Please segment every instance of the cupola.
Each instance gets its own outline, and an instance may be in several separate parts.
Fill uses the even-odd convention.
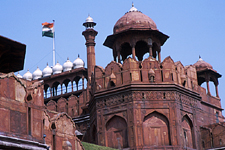
[[[48,66],[48,62],[46,68],[44,68],[44,69],[42,73],[43,73],[43,77],[50,76],[51,75],[53,71],[51,70],[53,69]]]
[[[86,29],[91,28],[95,28],[93,27],[97,24],[92,20],[94,19],[90,17],[90,16],[89,14],[86,20],[84,24],[83,22],[83,26],[87,27],[86,28]]]
[[[71,70],[73,68],[73,64],[69,59],[68,57],[67,60],[63,65],[63,72]]]
[[[213,68],[210,64],[206,62],[199,56],[199,60],[192,66],[195,66],[197,71],[205,70],[206,69],[213,69]]]
[[[22,77],[19,73],[19,71],[17,75],[18,78],[22,78]]]
[[[37,66],[37,68],[33,73],[32,78],[33,76],[33,80],[35,80],[42,77],[42,72]]]
[[[63,68],[62,65],[58,64],[60,63],[58,61],[57,63],[53,68],[53,74],[63,73],[62,72]]]
[[[79,58],[79,54],[78,57],[73,63],[73,67],[74,69],[84,67],[85,64],[83,60]]]
[[[133,4],[129,11],[118,20],[114,26],[113,30],[113,34],[108,36],[105,41],[103,45],[107,46],[113,50],[113,54],[114,60],[120,63],[126,59],[132,54],[132,58],[139,61],[143,61],[143,56],[147,53],[149,53],[149,57],[153,58],[157,58],[158,56],[158,61],[161,62],[161,47],[169,37],[158,30],[156,25],[154,21],[149,17],[141,12],[136,8],[135,8]]]
[[[31,81],[32,79],[32,75],[29,71],[29,68],[26,73],[23,75],[23,79],[25,79]]]

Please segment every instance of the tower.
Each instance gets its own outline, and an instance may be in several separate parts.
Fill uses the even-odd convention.
[[[87,17],[89,18],[87,18],[85,23],[83,23],[83,26],[87,27],[86,28],[86,30],[82,32],[82,36],[83,34],[86,40],[86,43],[85,44],[87,48],[87,60],[88,76],[88,85],[90,85],[90,81],[91,75],[94,71],[95,63],[96,65],[95,56],[95,36],[99,33],[93,29],[96,24],[90,16]]]

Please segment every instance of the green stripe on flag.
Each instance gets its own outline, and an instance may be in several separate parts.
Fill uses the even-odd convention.
[[[42,31],[42,36],[50,37],[53,38],[53,33],[51,31],[47,32],[46,31]]]

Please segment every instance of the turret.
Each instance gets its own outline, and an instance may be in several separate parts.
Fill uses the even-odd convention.
[[[90,86],[90,81],[91,75],[94,71],[95,63],[96,65],[95,56],[95,36],[99,33],[93,29],[96,24],[90,16],[87,17],[89,18],[87,18],[85,23],[83,23],[83,26],[87,27],[86,28],[86,30],[82,32],[82,36],[83,34],[86,40],[86,43],[85,44],[87,48],[87,60],[88,76],[88,83]]]

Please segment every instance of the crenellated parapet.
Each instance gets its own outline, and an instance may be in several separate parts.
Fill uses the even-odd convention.
[[[108,64],[105,69],[99,66],[95,66],[95,72],[94,76],[95,80],[95,91],[117,87],[132,83],[155,84],[176,84],[186,88],[192,91],[197,91],[198,89],[197,75],[195,67],[191,65],[184,67],[181,62],[174,62],[172,58],[170,57],[165,58],[163,62],[161,63],[154,58],[150,57],[147,58],[141,62],[140,62],[130,57],[124,60],[123,64],[113,61]]]

